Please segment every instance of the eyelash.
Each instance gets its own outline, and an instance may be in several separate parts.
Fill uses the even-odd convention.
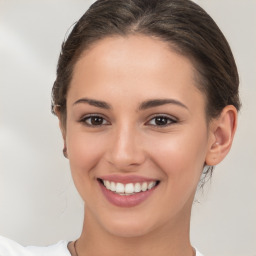
[[[150,120],[146,122],[146,125],[154,126],[158,128],[168,127],[169,126],[177,123],[179,121],[174,118],[166,115],[156,114],[158,115],[153,116]],[[89,127],[95,128],[100,127],[106,125],[110,125],[110,123],[102,116],[98,114],[89,114],[91,115],[84,116],[80,121],[80,122]],[[101,120],[102,122],[103,123],[97,124],[93,124],[92,118],[96,118]],[[167,123],[163,124],[156,124],[157,120],[157,118],[159,122],[164,121]],[[154,120],[155,120],[155,124],[149,124]],[[88,121],[88,120],[91,120],[89,124]],[[96,121],[97,123],[97,120],[93,120]]]
[[[154,126],[158,128],[168,127],[169,126],[177,123],[179,121],[173,117],[167,116],[169,115],[158,114],[152,117],[151,118],[146,124],[151,125],[149,126]],[[151,124],[149,123],[153,120],[155,120],[156,123],[157,118],[159,122],[161,118],[163,122],[163,118],[168,123],[160,125],[159,123],[159,125],[155,124]]]
[[[89,114],[91,115],[87,115],[82,118],[79,122],[80,122],[89,127],[100,127],[104,125],[109,125],[110,123],[102,116],[98,114]],[[92,122],[92,118],[95,118],[100,119],[104,122],[100,124],[93,124]],[[89,124],[88,121],[88,120],[91,120]]]

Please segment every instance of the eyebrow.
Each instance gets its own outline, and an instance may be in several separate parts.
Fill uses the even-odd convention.
[[[78,100],[73,103],[73,106],[78,104],[81,103],[86,103],[92,106],[93,106],[104,109],[111,109],[111,106],[107,103],[106,102],[93,99],[86,98],[82,98]]]
[[[145,110],[151,108],[160,106],[168,104],[174,104],[182,107],[186,109],[188,109],[188,107],[181,102],[177,100],[173,99],[151,99],[153,100],[148,100],[143,102],[140,104],[138,109],[141,110]],[[76,105],[80,103],[86,103],[93,106],[100,108],[109,110],[111,107],[109,104],[104,101],[97,100],[93,99],[85,98],[81,98],[73,103],[73,105]]]
[[[182,107],[186,109],[188,109],[188,107],[181,102],[177,100],[173,99],[151,99],[153,100],[148,100],[141,103],[139,107],[139,110],[144,110],[154,107],[156,107],[168,104],[174,104]]]

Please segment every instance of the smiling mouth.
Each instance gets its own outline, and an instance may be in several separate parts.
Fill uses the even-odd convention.
[[[116,182],[107,180],[105,180],[98,178],[97,180],[108,190],[113,192],[119,195],[124,196],[134,195],[139,193],[147,191],[152,189],[159,185],[160,181],[154,181],[146,182],[148,181],[141,182],[129,183],[125,184],[120,182]]]

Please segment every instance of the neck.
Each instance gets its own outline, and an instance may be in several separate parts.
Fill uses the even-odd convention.
[[[153,256],[157,255],[160,256],[194,256],[193,249],[190,244],[189,234],[190,216],[190,212],[184,216],[177,218],[171,223],[169,223],[144,235],[133,237],[122,237],[111,234],[102,228],[92,217],[87,208],[86,210],[83,229],[81,236],[77,241],[76,245],[77,251],[79,256],[83,256],[87,255],[94,256],[102,255],[107,256],[117,255],[128,256],[142,255]],[[183,211],[187,213],[189,211]]]

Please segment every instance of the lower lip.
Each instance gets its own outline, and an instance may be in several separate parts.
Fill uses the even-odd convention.
[[[99,182],[102,192],[109,202],[116,206],[121,207],[133,207],[138,205],[145,201],[155,190],[157,186],[156,186],[151,189],[144,192],[134,193],[136,194],[130,195],[120,195],[107,189],[101,182]]]

